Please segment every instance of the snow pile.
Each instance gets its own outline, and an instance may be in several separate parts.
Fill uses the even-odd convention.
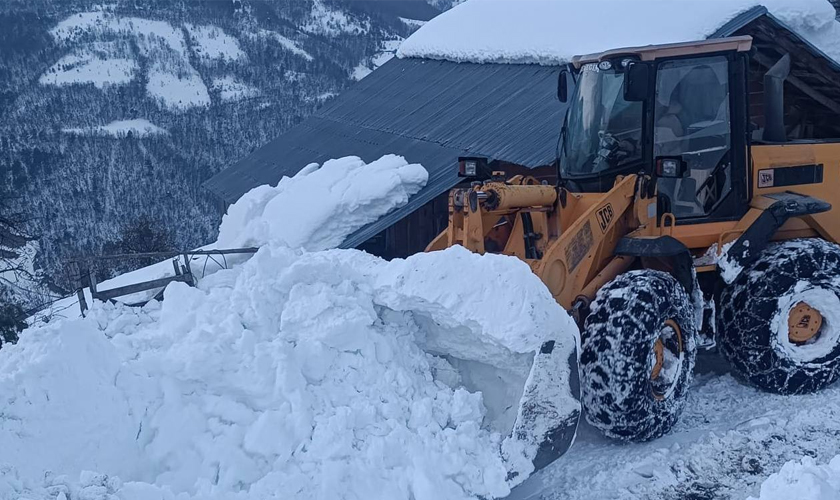
[[[505,461],[499,453],[505,437],[483,421],[490,415],[481,394],[462,388],[450,358],[430,356],[421,346],[458,339],[458,353],[489,370],[498,364],[517,372],[527,372],[531,353],[541,346],[537,331],[562,341],[566,355],[574,348],[573,324],[527,265],[510,257],[476,255],[459,248],[389,263],[353,249],[303,253],[282,247],[264,247],[245,265],[211,275],[194,288],[178,283],[169,286],[165,302],[138,310],[99,303],[85,320],[64,322],[26,332],[17,346],[0,351],[0,400],[5,402],[0,427],[0,493],[3,497],[84,498],[160,499],[183,493],[182,498],[329,498],[450,499],[505,496],[509,491],[508,474],[524,460]]]
[[[551,428],[540,418],[515,414],[522,394],[541,409],[581,411],[569,392],[570,374],[560,363],[532,362],[546,340],[555,341],[553,360],[568,361],[578,342],[576,326],[526,264],[512,257],[473,254],[460,247],[388,262],[356,250],[322,250],[340,243],[348,234],[402,204],[426,183],[426,170],[392,154],[369,164],[351,157],[311,166],[273,187],[257,188],[233,206],[223,222],[220,240],[263,245],[252,258],[230,269],[216,269],[192,288],[180,282],[168,285],[165,301],[138,309],[96,302],[85,319],[55,322],[25,331],[17,345],[0,350],[0,498],[127,500],[285,498],[378,498],[422,500],[502,497],[531,472],[537,446]],[[549,390],[540,395],[533,389],[548,382]]]
[[[356,229],[373,222],[390,211],[406,204],[410,196],[419,191],[428,181],[428,173],[420,164],[408,164],[402,156],[386,155],[368,165],[359,158],[351,156],[327,161],[321,166],[311,163],[293,177],[285,177],[274,187],[263,185],[252,190],[230,207],[222,222],[217,243],[220,248],[259,246],[270,243],[313,251],[337,247]]]
[[[787,462],[778,473],[772,474],[761,486],[759,498],[751,497],[747,500],[835,500],[840,498],[840,454],[824,466],[818,465],[811,457],[805,457],[800,460]]]
[[[428,22],[402,44],[397,56],[451,60],[456,62],[561,64],[570,60],[574,55],[595,53],[615,48],[698,40],[706,38],[739,13],[757,5],[765,5],[773,14],[835,59],[840,60],[840,24],[835,20],[836,12],[828,0],[730,0],[722,1],[672,0],[589,0],[585,2],[577,0],[471,0],[455,7]]]
[[[114,384],[122,368],[115,347],[98,331],[94,322],[70,321],[60,325],[26,331],[17,346],[7,346],[0,351],[0,378],[4,387],[0,388],[0,401],[4,402],[3,415],[0,419],[0,462],[15,466],[22,477],[37,477],[47,470],[81,472],[73,466],[81,460],[92,459],[91,465],[106,466],[114,474],[129,476],[134,473],[132,465],[139,457],[134,436],[126,431],[133,428],[136,434],[135,419],[124,393]],[[0,493],[4,489],[0,478]]]
[[[134,119],[130,120],[120,120],[111,122],[105,125],[91,127],[63,129],[63,132],[82,135],[109,135],[120,138],[125,137],[130,133],[136,137],[144,137],[152,135],[167,134],[166,130],[156,125],[145,119]]]

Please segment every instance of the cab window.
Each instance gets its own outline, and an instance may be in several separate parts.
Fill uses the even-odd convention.
[[[657,75],[654,116],[654,156],[682,157],[689,169],[683,178],[660,178],[658,182],[659,192],[669,200],[668,210],[678,218],[698,217],[708,215],[731,190],[731,153],[730,98],[728,80],[728,60],[723,56],[667,61],[659,64]]]

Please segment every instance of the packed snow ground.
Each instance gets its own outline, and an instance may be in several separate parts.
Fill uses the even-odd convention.
[[[403,43],[398,52],[398,57],[417,57],[465,62],[528,63],[555,65],[567,62],[575,55],[594,53],[616,48],[698,40],[705,38],[738,14],[757,5],[765,5],[769,11],[833,58],[840,60],[840,24],[835,20],[836,12],[828,0],[635,0],[469,0],[436,17],[420,28]]]
[[[607,440],[596,430],[582,422],[575,444],[567,454],[517,487],[510,496],[510,500],[678,500],[685,499],[744,500],[750,496],[766,500],[835,500],[838,495],[809,496],[809,480],[807,474],[782,470],[782,477],[767,479],[788,461],[799,462],[803,457],[812,458],[819,464],[828,464],[840,451],[840,388],[837,384],[817,394],[798,396],[771,395],[752,388],[732,377],[725,362],[717,354],[701,353],[698,362],[698,372],[681,419],[672,433],[650,443],[622,444]],[[770,491],[791,492],[788,496],[772,496]]]
[[[164,303],[153,302],[141,309],[97,303],[84,319],[57,321],[25,330],[18,345],[0,350],[0,498],[68,499],[315,498],[463,499],[501,497],[530,473],[536,444],[507,437],[522,392],[499,390],[499,376],[512,376],[521,388],[542,376],[531,371],[532,359],[546,339],[556,340],[559,359],[566,360],[577,344],[576,326],[525,263],[509,257],[473,254],[461,248],[388,262],[356,250],[326,250],[363,225],[402,204],[426,183],[426,169],[392,155],[367,164],[353,157],[307,167],[300,175],[250,193],[233,206],[222,224],[220,240],[263,246],[251,259],[230,269],[215,269],[192,288],[178,282],[167,287]],[[568,408],[568,395],[554,385],[543,403]],[[308,217],[299,212],[301,195],[307,199]],[[159,265],[138,273],[156,274]],[[489,389],[486,398],[476,387]]]

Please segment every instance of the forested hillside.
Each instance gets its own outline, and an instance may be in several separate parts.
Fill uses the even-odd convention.
[[[65,291],[71,285],[63,274],[66,259],[81,254],[95,254],[119,248],[136,231],[155,226],[155,247],[191,248],[212,240],[224,207],[200,186],[203,181],[296,123],[386,59],[400,41],[425,21],[451,5],[452,0],[408,1],[264,0],[125,0],[104,4],[87,0],[6,0],[0,4],[0,193],[15,210],[27,213],[27,233],[38,236],[37,266]]]

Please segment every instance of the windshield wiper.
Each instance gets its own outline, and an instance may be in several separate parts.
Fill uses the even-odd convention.
[[[555,158],[557,181],[558,186],[563,186],[563,177],[561,167],[561,142],[562,144],[562,154],[566,157],[566,148],[565,141],[567,125],[567,119],[568,113],[564,114],[564,119],[555,149]]]
[[[567,129],[568,113],[566,113],[564,117],[563,125],[562,125],[560,137],[562,152],[562,156],[567,157],[568,156],[566,143]]]

